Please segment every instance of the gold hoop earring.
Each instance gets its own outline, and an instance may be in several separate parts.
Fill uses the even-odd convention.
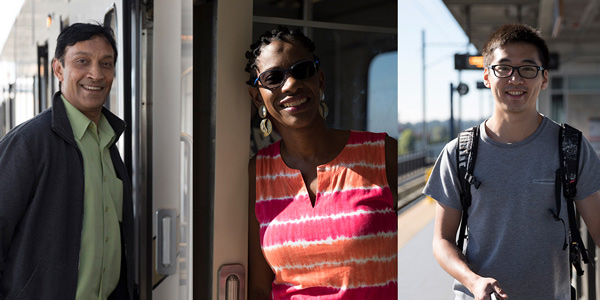
[[[261,105],[258,109],[258,111],[259,115],[262,119],[260,123],[260,129],[264,136],[265,137],[271,134],[272,130],[272,125],[271,121],[267,118],[267,110],[265,105]]]
[[[327,115],[328,117],[329,110],[324,100],[324,94],[323,90],[320,90],[320,99],[319,108],[319,112],[323,119],[326,119]]]

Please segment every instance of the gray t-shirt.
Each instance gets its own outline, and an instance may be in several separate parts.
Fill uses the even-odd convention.
[[[567,208],[564,197],[560,215],[566,224],[555,220],[550,210],[556,210],[554,189],[555,173],[559,166],[558,125],[545,117],[538,129],[524,141],[508,144],[493,141],[486,133],[484,123],[480,124],[480,137],[474,174],[481,183],[479,189],[472,188],[472,204],[469,208],[468,241],[465,252],[469,264],[473,271],[482,276],[495,278],[511,299],[570,299],[570,268],[568,250],[562,250],[568,228]],[[450,207],[461,210],[459,181],[457,177],[456,154],[456,138],[444,148],[437,161],[423,193]],[[583,199],[600,189],[600,160],[586,139],[582,142],[576,200]],[[472,293],[456,280],[454,286],[456,299],[473,299]],[[595,245],[588,245],[592,250]]]

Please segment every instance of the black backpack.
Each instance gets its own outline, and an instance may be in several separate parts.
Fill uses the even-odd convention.
[[[560,166],[556,173],[555,186],[556,210],[549,209],[556,221],[565,222],[560,218],[561,202],[561,189],[567,201],[567,205],[569,228],[569,239],[565,236],[563,250],[570,246],[570,260],[580,277],[584,273],[581,267],[581,258],[585,264],[589,264],[588,253],[582,241],[575,213],[573,200],[576,195],[576,189],[582,133],[578,130],[566,124],[561,124],[558,142],[560,157]],[[463,250],[464,241],[467,237],[466,232],[468,217],[468,209],[471,204],[471,184],[477,189],[482,184],[476,178],[473,173],[479,138],[479,126],[475,126],[460,133],[458,138],[457,161],[461,192],[462,216],[457,243],[459,249]]]

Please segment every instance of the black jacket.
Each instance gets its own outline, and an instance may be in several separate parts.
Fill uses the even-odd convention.
[[[0,299],[75,299],[77,284],[83,213],[84,181],[83,160],[74,138],[72,129],[59,93],[55,93],[53,100],[53,106],[9,132],[0,142]],[[121,292],[117,299],[133,299],[134,278],[133,267],[133,207],[130,180],[115,143],[124,131],[125,123],[103,107],[103,113],[115,132],[115,141],[110,147],[110,153],[117,176],[123,183],[123,216],[122,220],[123,261],[127,276],[121,276],[120,288],[123,292],[126,285],[128,293]]]

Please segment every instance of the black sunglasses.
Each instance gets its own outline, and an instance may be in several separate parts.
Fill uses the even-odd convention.
[[[260,73],[254,82],[255,87],[259,81],[262,86],[268,89],[274,89],[278,88],[284,84],[288,77],[288,74],[299,80],[304,80],[309,78],[313,76],[318,68],[319,62],[311,60],[304,60],[306,61],[301,61],[291,66],[290,69],[285,70],[277,69],[270,70]]]

